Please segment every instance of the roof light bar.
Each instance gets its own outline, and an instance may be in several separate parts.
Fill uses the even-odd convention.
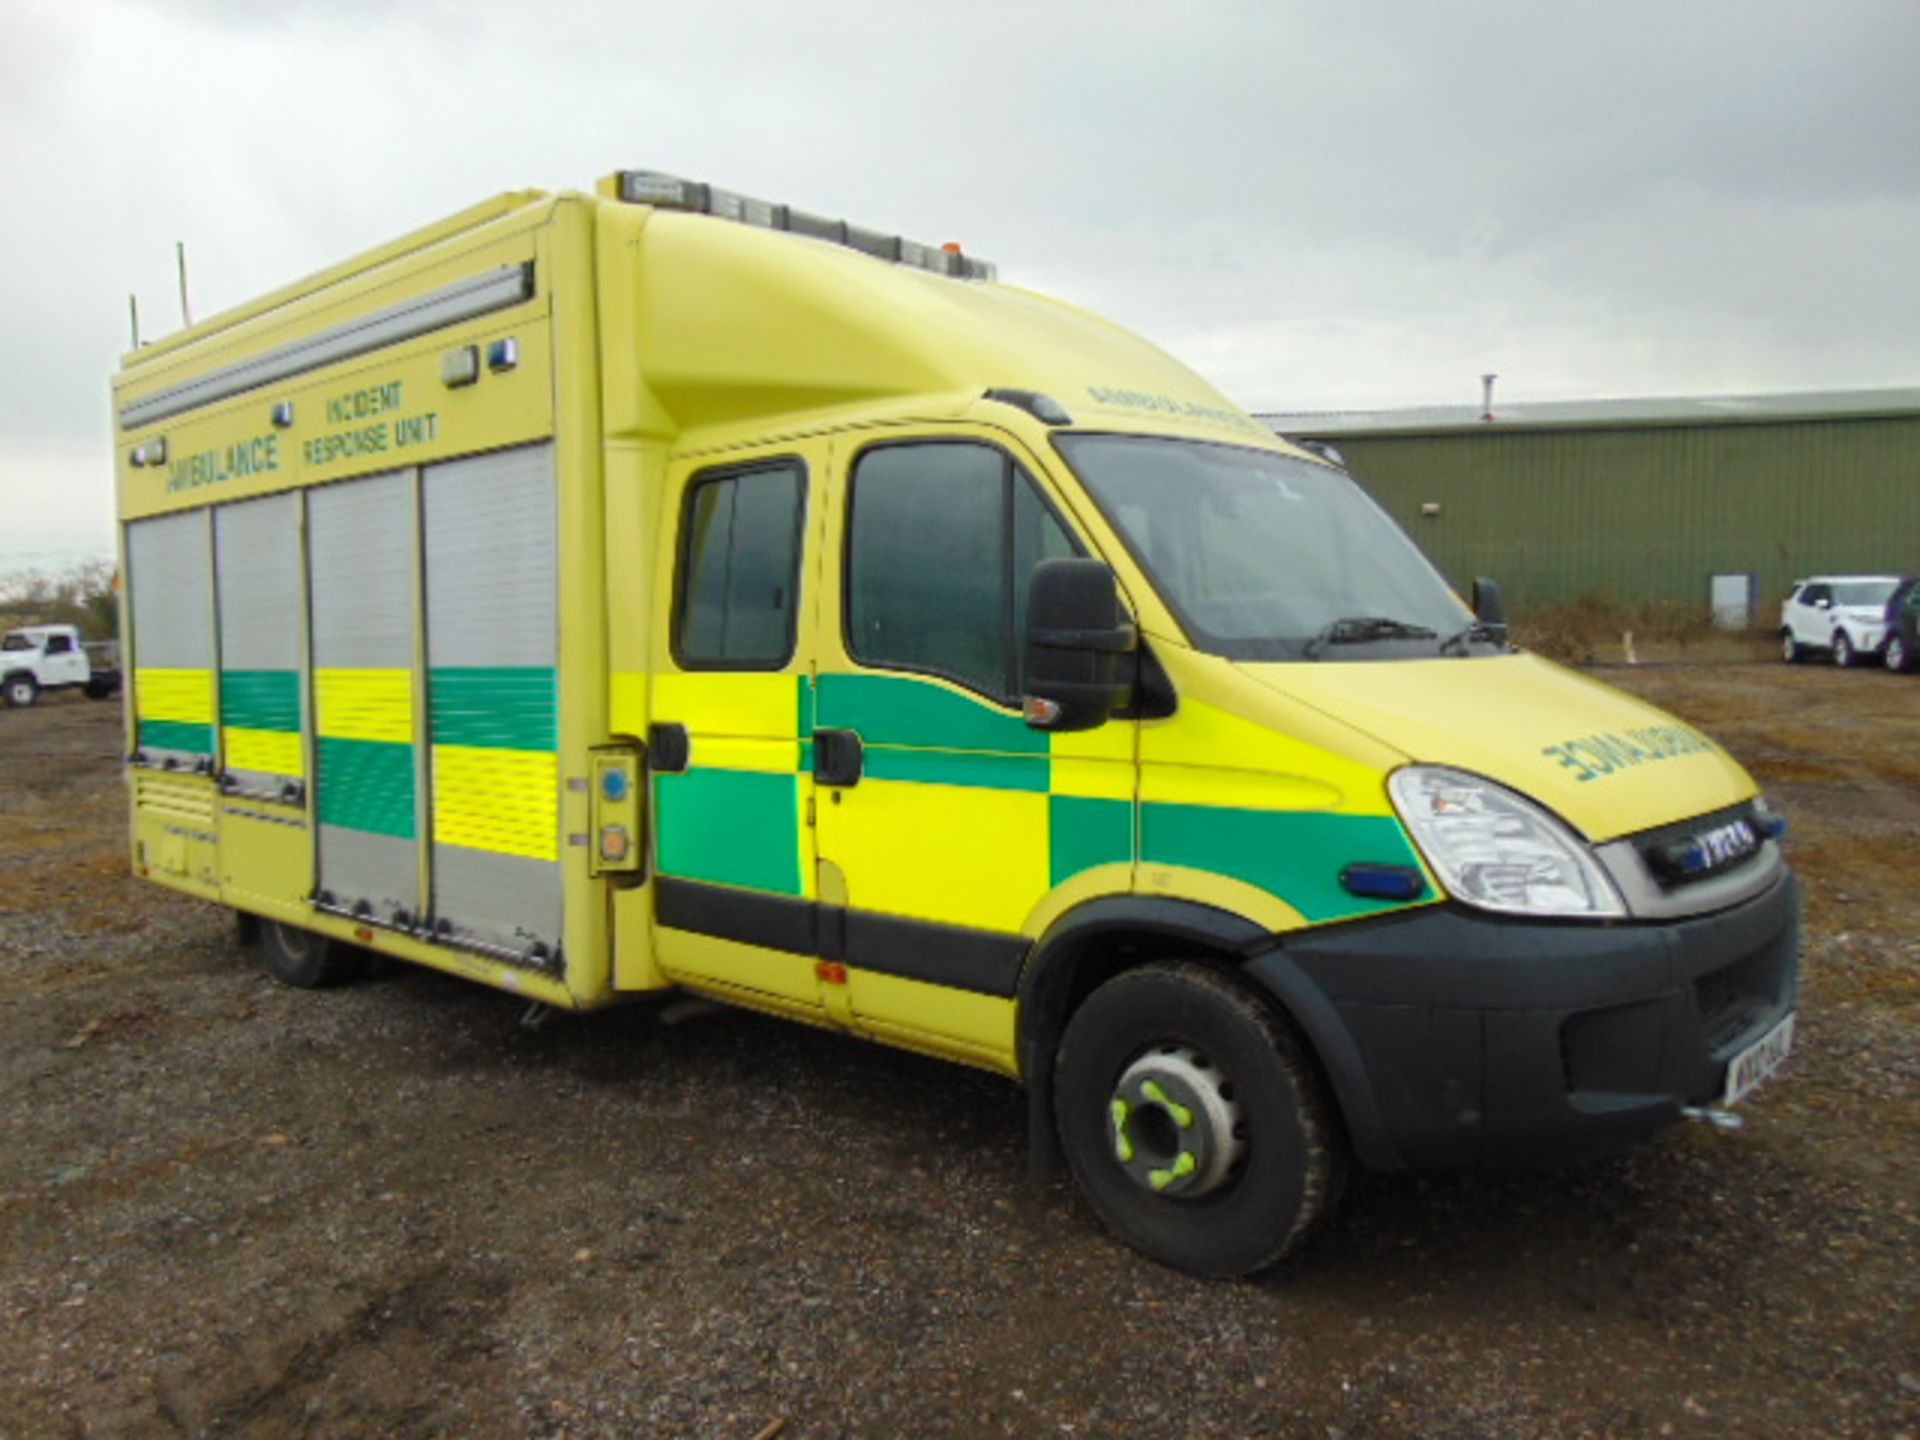
[[[851,248],[880,259],[962,279],[990,281],[998,278],[995,264],[964,255],[958,249],[929,245],[728,191],[710,185],[652,171],[620,171],[616,179],[619,198],[627,202],[705,214],[753,226],[809,236]]]

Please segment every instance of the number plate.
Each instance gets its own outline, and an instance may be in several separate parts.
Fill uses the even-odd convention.
[[[1795,1016],[1789,1014],[1761,1038],[1734,1056],[1728,1064],[1723,1103],[1729,1106],[1734,1105],[1772,1075],[1786,1060],[1791,1051]]]

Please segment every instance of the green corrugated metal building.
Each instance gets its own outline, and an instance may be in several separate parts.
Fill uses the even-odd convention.
[[[1496,406],[1489,420],[1478,407],[1262,416],[1281,434],[1331,444],[1464,593],[1476,574],[1499,579],[1511,613],[1523,619],[1530,607],[1592,593],[1630,605],[1648,601],[1707,610],[1712,576],[1753,576],[1754,623],[1769,627],[1792,579],[1814,573],[1911,573],[1920,570],[1920,388],[1712,399],[1632,400]]]

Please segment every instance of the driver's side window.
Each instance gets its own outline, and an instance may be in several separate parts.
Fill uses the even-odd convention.
[[[1038,560],[1080,553],[1072,538],[1049,509],[1031,478],[1004,451],[975,442],[920,442],[875,446],[859,456],[850,487],[845,578],[846,639],[849,655],[865,665],[944,676],[1003,703],[1017,703],[1027,580]]]

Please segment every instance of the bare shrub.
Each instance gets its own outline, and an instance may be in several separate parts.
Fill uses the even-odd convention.
[[[118,633],[117,573],[111,561],[83,561],[58,572],[27,571],[0,578],[0,623],[10,626],[26,624],[74,624],[90,639],[113,639]]]

